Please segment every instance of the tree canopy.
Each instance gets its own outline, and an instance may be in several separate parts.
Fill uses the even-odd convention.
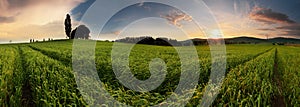
[[[72,31],[71,35],[71,39],[89,39],[90,38],[90,34],[89,36],[90,32],[89,28],[84,25],[81,25],[79,26],[75,29]]]
[[[66,17],[64,24],[65,26],[65,32],[68,38],[70,38],[72,29],[71,25],[72,27],[71,22],[71,18],[69,14],[67,14]]]

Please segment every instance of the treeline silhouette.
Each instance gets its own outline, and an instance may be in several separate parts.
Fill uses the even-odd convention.
[[[131,43],[144,44],[150,45],[167,46],[184,46],[201,45],[207,45],[209,44],[207,40],[205,39],[193,39],[182,41],[178,41],[175,39],[165,38],[163,37],[155,38],[148,36],[144,36],[142,37],[128,37],[121,39],[116,40],[115,42]]]
[[[30,39],[29,42],[32,43],[37,42],[41,42],[37,39]],[[49,41],[53,41],[53,38],[48,38],[48,40],[46,40],[45,37],[42,41],[42,42]]]
[[[167,46],[181,46],[182,44],[175,39],[166,38],[162,38],[162,37],[154,39],[153,37],[145,36],[143,37],[128,37],[121,39],[116,40],[115,42],[133,43],[142,44],[152,45]]]

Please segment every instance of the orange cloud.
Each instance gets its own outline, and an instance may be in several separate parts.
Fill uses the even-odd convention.
[[[292,24],[296,22],[292,20],[287,16],[288,15],[282,13],[276,12],[271,9],[258,7],[254,7],[250,14],[249,15],[250,18],[257,21],[269,24]]]
[[[293,37],[299,37],[300,35],[300,24],[292,24],[284,26],[276,27],[276,30],[283,30],[282,36],[283,35]]]
[[[184,21],[190,21],[188,22],[192,21],[192,16],[190,16],[182,12],[175,10],[172,11],[168,13],[170,14],[164,15],[161,16],[161,17],[166,19],[169,23],[178,27],[182,27],[182,24],[179,22]]]
[[[113,33],[113,34],[118,35],[122,34],[121,33],[121,31],[116,31],[114,32]]]
[[[65,38],[63,23],[66,14],[72,9],[86,0],[0,0],[0,30],[0,38],[4,38],[11,39],[14,41],[21,40],[27,40],[30,38],[42,39],[43,38]],[[77,23],[79,23],[72,19],[74,26]]]

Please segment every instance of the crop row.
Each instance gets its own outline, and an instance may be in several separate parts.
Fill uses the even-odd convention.
[[[146,64],[147,67],[139,66],[141,71],[147,71],[148,63],[144,63],[151,61],[152,58],[156,57],[155,52],[160,54],[164,54],[164,56],[172,56],[167,58],[168,57],[162,58],[167,62],[179,62],[178,55],[177,51],[172,47],[163,47],[155,46],[141,45],[137,45],[131,50],[130,57],[130,66],[135,63],[140,64]],[[262,45],[258,45],[254,48],[253,46],[244,45],[238,46],[234,45],[230,45],[226,47],[227,49],[227,55],[226,53],[227,61],[227,70],[234,68],[242,63],[244,63],[270,50],[271,46]],[[61,61],[65,64],[70,65],[71,61],[72,45],[68,43],[63,44],[63,42],[58,46],[63,48],[59,48],[56,46],[47,43],[43,44],[34,44],[30,46],[34,49],[40,51],[44,54],[51,57],[51,58],[56,59]],[[196,48],[198,53],[200,66],[202,74],[201,77],[204,81],[201,82],[207,82],[210,73],[211,65],[211,58],[210,51],[208,46],[197,46]],[[112,47],[112,43],[102,42],[97,42],[95,49],[95,53],[97,64],[107,65],[109,66],[102,66],[105,68],[109,67],[111,63],[110,59]],[[177,63],[170,66],[173,67],[181,63]],[[136,71],[133,68],[132,71]],[[112,69],[107,69],[110,70]]]
[[[164,100],[169,95],[173,92],[177,85],[179,80],[181,67],[178,55],[175,49],[171,47],[148,46],[146,45],[136,45],[132,50],[129,57],[130,61],[129,62],[130,69],[136,78],[143,80],[147,79],[150,75],[149,68],[149,62],[154,58],[161,58],[166,62],[168,74],[166,76],[166,80],[162,83],[165,85],[162,85],[155,90],[147,93],[140,93],[129,90],[120,84],[118,80],[115,78],[111,63],[111,44],[99,42],[96,48],[96,65],[99,76],[102,82],[107,86],[106,89],[119,101],[132,105],[139,105],[139,102],[145,102],[141,104],[151,105],[156,104]],[[210,56],[210,50],[202,51],[203,48],[197,46],[200,61],[201,73],[200,83],[194,96],[188,105],[194,105],[198,103],[201,98],[203,92],[202,90],[208,80],[210,72],[211,59]],[[266,52],[271,46],[262,46],[257,49],[248,49],[248,52],[236,51],[236,47],[240,49],[244,48],[248,48],[250,46],[241,46],[243,47],[235,46],[230,46],[227,59],[230,59],[228,63],[229,66],[236,66],[257,56]],[[71,49],[56,49],[55,46],[47,45],[42,46],[40,45],[32,45],[32,47],[46,55],[63,62],[66,61],[59,59],[61,55],[71,57]],[[152,101],[147,103],[144,101]],[[70,46],[69,44],[64,46]],[[67,62],[71,62],[71,58],[70,60]]]
[[[273,71],[275,55],[275,49],[273,49],[273,50],[263,54],[254,59],[247,62],[231,70],[226,77],[223,83],[223,86],[218,97],[215,101],[215,105],[232,106],[270,106],[272,100],[271,100],[274,95],[276,88],[272,83]]]
[[[76,85],[75,79],[73,74],[71,70],[71,68],[67,67],[63,64],[44,55],[37,51],[31,49],[31,48],[25,46],[20,48],[23,53],[23,55],[25,62],[23,66],[26,68],[22,71],[28,73],[29,82],[32,98],[31,100],[34,102],[35,106],[81,106],[85,105],[85,103],[80,95]]]
[[[0,105],[1,107],[10,106],[20,106],[22,101],[22,91],[23,79],[22,68],[20,64],[20,60],[18,60],[20,57],[18,50],[19,49],[15,46],[1,46],[0,49]]]
[[[285,99],[285,104],[286,102],[287,106],[292,106],[299,107],[300,105],[300,65],[299,67],[300,59],[300,52],[299,47],[279,47],[278,50],[278,69],[280,77],[279,78],[281,81],[281,83],[279,83],[283,86],[280,86],[282,89],[280,93],[284,95]]]

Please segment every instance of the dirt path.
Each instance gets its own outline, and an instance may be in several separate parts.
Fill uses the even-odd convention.
[[[272,100],[272,107],[286,107],[286,106],[282,91],[282,87],[281,80],[280,81],[281,76],[278,70],[278,66],[277,49],[275,51],[274,68],[273,70],[274,74],[272,79],[274,84],[278,87],[278,93],[276,93],[276,94]]]
[[[22,70],[20,71],[24,72],[23,75],[23,79],[22,94],[21,102],[23,107],[34,107],[35,105],[33,100],[31,86],[29,82],[29,74],[30,73],[26,72],[25,64],[24,60],[25,62],[23,51],[22,51],[20,46],[19,45],[18,49],[20,57],[21,68]]]

